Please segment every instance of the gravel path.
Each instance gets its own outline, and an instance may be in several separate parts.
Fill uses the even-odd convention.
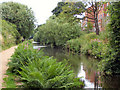
[[[0,89],[1,89],[3,81],[3,78],[5,77],[4,73],[5,74],[8,67],[7,64],[9,61],[9,59],[14,52],[16,50],[14,49],[18,47],[16,46],[14,46],[4,51],[0,52]]]

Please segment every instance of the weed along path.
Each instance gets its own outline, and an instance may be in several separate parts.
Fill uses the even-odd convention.
[[[2,87],[3,79],[5,77],[4,73],[5,74],[7,69],[8,69],[7,63],[9,62],[9,59],[14,52],[16,50],[14,49],[18,47],[16,46],[14,46],[10,48],[1,52],[0,53],[0,70],[1,68],[0,73],[0,89]]]

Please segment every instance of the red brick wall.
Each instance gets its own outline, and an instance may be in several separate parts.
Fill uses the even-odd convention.
[[[104,17],[108,16],[106,15],[108,14],[104,12],[106,12],[107,3],[101,6],[103,7],[99,9],[100,11],[98,15],[98,22],[100,31],[102,31],[106,28],[104,27],[103,26],[103,21]],[[89,18],[94,18],[94,16],[92,16],[94,15],[93,12],[89,13],[85,12],[85,16],[89,17],[87,18],[87,21],[86,23],[85,18],[82,23],[82,25],[83,29],[88,21],[89,23],[90,21],[93,25],[93,28],[95,28],[95,25],[94,20],[90,19]],[[92,9],[92,7],[89,7],[88,10],[91,11],[93,10]],[[108,2],[108,4],[109,4],[109,3]],[[91,14],[93,14],[93,15],[92,15]],[[105,20],[104,19],[104,21],[105,21]]]

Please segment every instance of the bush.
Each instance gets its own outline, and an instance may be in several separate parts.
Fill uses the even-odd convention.
[[[89,49],[93,48],[92,47],[90,43],[90,40],[96,38],[97,37],[95,33],[85,34],[84,32],[83,35],[82,34],[79,38],[68,40],[66,44],[66,47],[73,51],[77,52],[81,52],[85,54],[87,54]]]
[[[75,52],[80,52],[81,44],[80,40],[79,39],[79,38],[75,39],[72,39],[68,41],[67,40],[66,47],[67,48]]]
[[[2,23],[2,26],[0,26],[2,28],[1,33],[1,38],[0,42],[1,40],[1,45],[3,50],[8,48],[12,46],[13,45],[18,44],[20,41],[21,36],[20,35],[18,31],[16,30],[16,26],[13,24],[4,20],[1,20],[0,18],[0,22]]]
[[[49,44],[56,46],[64,46],[64,45],[66,42],[67,41],[71,39],[73,39],[79,37],[81,34],[81,30],[80,32],[81,28],[79,23],[78,25],[77,23],[73,25],[70,24],[66,22],[67,23],[64,23],[64,19],[60,19],[56,18],[54,19],[52,18],[51,20],[51,18],[46,22],[47,23],[37,28],[37,32],[34,37],[34,40],[40,42],[42,44],[50,45]]]
[[[109,36],[109,38],[110,42],[108,46],[109,50],[108,50],[106,55],[104,59],[100,62],[99,67],[100,70],[107,74],[118,75],[120,75],[120,24],[119,26],[120,21],[119,16],[120,18],[120,9],[119,5],[120,7],[120,2],[114,2],[109,6],[108,10],[110,15],[110,22],[108,26]]]
[[[100,37],[102,36],[98,36],[94,33],[91,33],[87,34],[83,34],[80,38],[72,39],[68,41],[67,40],[66,47],[67,48],[68,48],[73,51],[75,52],[79,52],[77,53],[81,52],[82,53],[92,55],[97,57],[95,58],[104,58],[105,55],[108,49],[107,44],[108,40],[107,43],[104,39],[103,41]]]
[[[31,41],[27,41],[23,43],[18,46],[14,53],[11,57],[10,60],[12,60],[8,63],[9,67],[9,71],[14,72],[16,73],[17,69],[18,71],[22,65],[22,64],[25,65],[26,65],[27,61],[28,63],[28,58],[31,58],[29,59],[34,60],[38,58],[42,58],[43,54],[41,51],[33,49],[33,47],[31,43],[33,43]]]
[[[30,9],[25,5],[19,3],[13,2],[4,2],[0,4],[1,10],[0,8],[1,18],[3,19],[10,22],[11,23],[16,25],[16,28],[18,32],[19,32],[22,37],[23,35],[23,38],[29,38],[29,37],[33,32],[35,25],[34,26],[35,18],[33,14],[33,11]]]
[[[59,62],[55,61],[57,60],[52,58],[53,57],[44,56],[43,52],[39,49],[37,50],[33,49],[33,47],[31,43],[31,41],[26,41],[22,43],[24,44],[20,44],[17,49],[16,49],[14,54],[12,56],[10,60],[12,61],[10,62],[9,63],[9,67],[7,72],[9,76],[9,77],[4,79],[6,83],[6,87],[10,87],[12,86],[16,87],[15,83],[17,81],[14,79],[14,75],[16,78],[20,80],[16,80],[22,85],[17,85],[17,87],[30,88],[41,88],[39,89],[46,88],[82,88],[84,86],[83,82],[80,81],[80,78],[76,78],[75,74],[74,73],[72,69],[71,71],[70,65],[68,65],[67,61]],[[12,71],[12,76],[10,75],[9,75]],[[10,80],[12,80],[12,83],[10,83]],[[19,78],[17,77],[19,76]],[[15,82],[14,81],[15,80]]]
[[[68,66],[66,61],[62,62],[56,62],[56,59],[54,59],[51,57],[44,57],[44,59],[36,59],[32,61],[30,60],[28,64],[27,62],[27,66],[23,65],[25,66],[21,67],[22,71],[17,71],[19,72],[21,76],[20,78],[22,79],[23,83],[22,87],[33,88],[41,88],[39,89],[46,88],[73,88],[77,87],[78,88],[82,88],[84,86],[83,82],[81,82],[79,78],[75,78],[75,75],[71,69],[70,71],[70,66]]]

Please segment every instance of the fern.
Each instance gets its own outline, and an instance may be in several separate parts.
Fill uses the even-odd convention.
[[[59,62],[56,61],[56,59],[54,59],[51,57],[44,57],[44,59],[39,59],[32,61],[29,62],[27,66],[24,66],[20,69],[22,69],[22,71],[18,71],[21,76],[21,79],[25,81],[23,86],[25,87],[34,88],[38,87],[36,88],[71,88],[71,86],[76,87],[74,86],[80,87],[84,85],[82,84],[80,80],[75,78],[75,75],[71,69],[70,71],[70,67],[65,65],[67,65],[67,63]]]

